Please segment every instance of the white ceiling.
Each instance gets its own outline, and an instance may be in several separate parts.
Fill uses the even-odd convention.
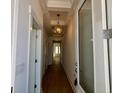
[[[49,11],[50,15],[50,21],[51,19],[50,24],[52,25],[56,25],[58,21],[57,13],[58,14],[60,14],[59,21],[60,25],[66,25],[66,23],[65,23],[67,19],[68,13],[69,12],[64,11],[66,12],[62,11]]]
[[[57,14],[60,14],[60,23],[61,25],[65,25],[66,23],[67,17],[70,10],[72,6],[73,2],[73,0],[47,0],[46,3],[50,16],[50,20],[51,18],[50,23],[52,25],[56,25],[57,23]]]
[[[73,1],[74,0],[47,0],[46,5],[47,3],[47,7],[61,8],[71,8]]]
[[[56,25],[57,25],[58,20],[57,19],[57,14],[60,14],[60,25],[66,26],[68,16],[73,4],[73,0],[44,0],[46,6],[48,11],[48,14],[46,15],[49,15],[49,18],[45,18],[44,20],[47,20],[48,19],[51,26]]]

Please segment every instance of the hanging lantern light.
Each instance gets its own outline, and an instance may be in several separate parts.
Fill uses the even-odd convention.
[[[59,20],[60,14],[57,14],[58,19],[58,23],[57,24],[54,28],[54,33],[61,34],[62,32],[62,28],[59,22]]]

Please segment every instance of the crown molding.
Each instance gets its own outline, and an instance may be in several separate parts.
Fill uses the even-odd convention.
[[[55,7],[60,8],[71,8],[71,4],[70,1],[57,0],[48,0],[47,7],[53,7],[57,8]]]
[[[70,8],[65,8],[53,7],[48,7],[48,11],[58,11],[65,12],[69,12],[70,10]]]

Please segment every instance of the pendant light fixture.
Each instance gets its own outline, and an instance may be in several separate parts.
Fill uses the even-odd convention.
[[[54,32],[57,34],[61,34],[62,32],[62,28],[59,22],[59,20],[60,14],[57,14],[58,20],[57,24],[54,28]]]

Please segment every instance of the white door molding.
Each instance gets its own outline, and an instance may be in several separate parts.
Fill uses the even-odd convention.
[[[85,93],[84,89],[81,87],[79,81],[80,81],[79,76],[79,22],[78,17],[79,17],[78,13],[81,7],[85,0],[80,0],[80,2],[79,2],[77,7],[76,10],[76,18],[75,16],[76,22],[76,34],[75,32],[76,38],[76,51],[77,65],[77,83],[78,81],[77,90],[76,88],[77,92],[78,93]]]
[[[12,35],[12,42],[11,49],[12,53],[11,60],[11,85],[13,88],[13,93],[14,93],[15,80],[16,66],[16,55],[17,41],[17,35],[18,21],[18,16],[19,4],[19,0],[13,0],[12,4],[13,3],[14,3],[13,10],[14,8],[13,12],[12,17],[13,15],[12,26],[12,33],[11,31]]]
[[[31,35],[30,34],[33,29],[33,18],[35,20],[38,26],[37,30],[36,28],[37,32],[36,30],[36,36],[33,38],[37,40],[35,41],[37,45],[36,46],[35,54],[36,52],[35,56],[38,62],[37,64],[36,62],[36,69],[37,67],[36,72],[38,73],[35,73],[35,80],[36,78],[35,83],[37,83],[37,87],[38,88],[34,89],[36,93],[42,93],[41,88],[41,83],[42,75],[41,77],[42,63],[42,53],[43,43],[42,45],[43,41],[42,42],[43,38],[43,30],[39,23],[39,21],[38,21],[36,16],[33,10],[32,11],[32,7],[33,6],[29,5],[29,29],[28,38],[29,36],[28,41],[28,57],[27,62],[28,60],[27,67],[27,74],[28,72],[27,77],[27,84],[28,90],[27,88],[27,93],[29,93],[29,88],[30,90],[29,85],[29,80],[30,66],[29,62],[30,60],[30,47],[31,43],[30,45],[30,40],[31,36],[30,38]]]
[[[104,49],[104,66],[105,72],[104,70],[105,74],[104,72],[105,76],[105,89],[106,93],[110,93],[110,82],[109,78],[110,80],[109,71],[109,50],[108,43],[109,45],[108,41],[109,43],[109,38],[105,39],[103,39],[103,43],[104,47],[103,45]],[[101,9],[102,13],[102,30],[105,32],[109,31],[108,30],[108,24],[107,20],[108,22],[107,15],[107,0],[102,0],[101,4],[102,6],[102,11]]]

